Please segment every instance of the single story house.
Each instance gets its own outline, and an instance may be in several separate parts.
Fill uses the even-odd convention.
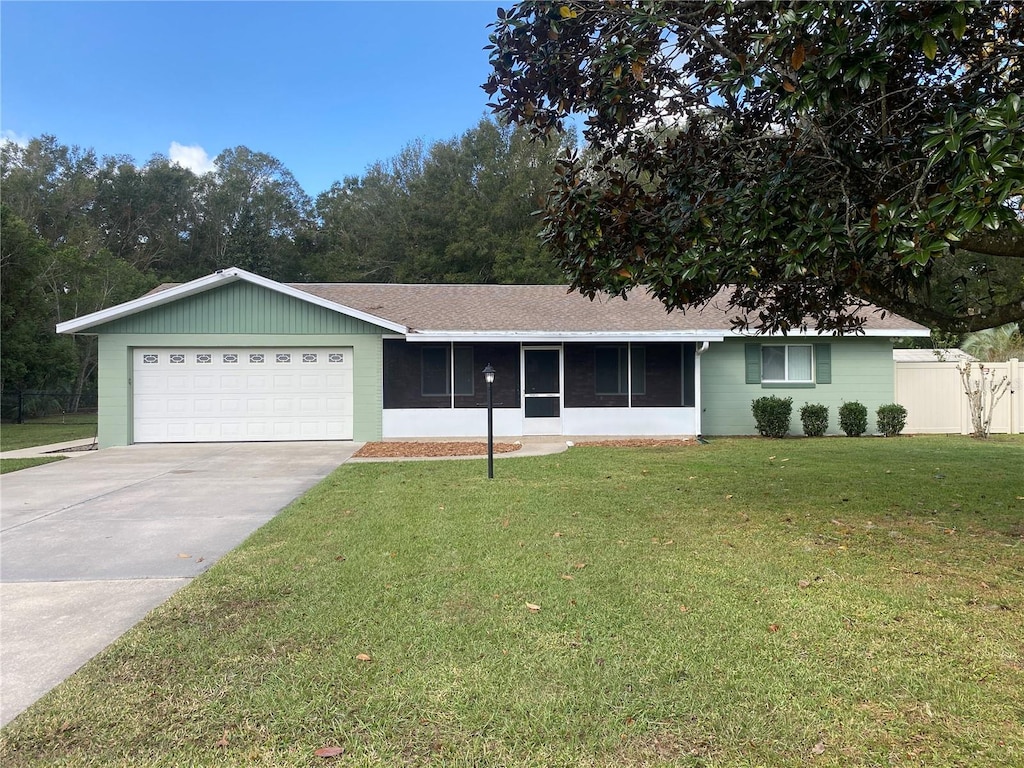
[[[754,433],[750,401],[767,393],[794,397],[794,413],[806,401],[829,405],[834,429],[842,401],[859,399],[871,412],[894,399],[893,337],[928,335],[928,329],[890,313],[867,312],[863,335],[839,338],[799,332],[783,337],[741,335],[730,328],[731,313],[722,297],[702,308],[670,313],[653,297],[635,290],[627,300],[602,296],[593,301],[554,285],[283,284],[233,267],[186,283],[161,287],[137,299],[59,324],[58,332],[98,336],[99,440],[101,447],[146,442],[349,440],[486,436],[487,387],[482,371],[489,364],[495,371],[492,392],[495,436],[680,436]]]

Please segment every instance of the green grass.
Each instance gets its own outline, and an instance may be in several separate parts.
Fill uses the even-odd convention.
[[[21,458],[7,459],[0,459],[0,474],[3,474],[29,468],[62,460],[67,457],[61,456],[54,456],[50,457]]]
[[[4,730],[0,750],[3,766],[376,766],[409,765],[498,766],[1000,766],[1024,764],[1024,440],[913,437],[892,439],[720,440],[706,446],[642,450],[577,447],[559,456],[500,460],[490,482],[480,461],[345,465]],[[345,747],[345,755],[327,762],[313,753],[325,745]]]
[[[6,451],[95,437],[97,426],[95,414],[72,414],[64,417],[65,423],[54,423],[51,419],[36,421],[29,421],[23,424],[5,423],[0,426],[0,450]]]

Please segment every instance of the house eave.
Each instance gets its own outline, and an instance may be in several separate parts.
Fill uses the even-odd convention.
[[[87,332],[90,328],[204,292],[216,287],[242,280],[291,297],[383,328],[389,331],[405,334],[410,330],[404,325],[349,307],[328,300],[238,268],[231,267],[182,284],[67,321],[57,324],[56,332],[62,334]]]
[[[684,341],[700,342],[724,341],[722,333],[714,332],[681,330],[677,331],[567,331],[563,332],[541,331],[462,331],[416,330],[408,333],[405,337],[409,342],[469,342],[490,343],[511,342],[545,344],[570,341],[589,342],[677,342]]]
[[[788,338],[848,339],[862,337],[875,338],[930,337],[930,329],[918,327],[916,328],[890,329],[865,329],[859,333],[840,336],[826,332],[809,329],[805,331],[801,330],[795,330],[785,334],[762,334],[730,330],[725,332],[725,336],[731,338],[744,338],[753,340],[769,338],[773,339]]]

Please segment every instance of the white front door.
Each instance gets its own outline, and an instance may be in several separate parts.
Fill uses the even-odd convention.
[[[232,442],[353,439],[353,357],[351,348],[242,348],[222,347],[218,348],[136,348],[133,357],[133,442]]]
[[[557,347],[523,347],[523,408],[524,414],[523,435],[557,435],[562,433],[561,410],[561,349]]]

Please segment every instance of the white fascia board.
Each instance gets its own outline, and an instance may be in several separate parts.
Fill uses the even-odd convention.
[[[316,296],[238,268],[229,268],[156,293],[151,294],[61,323],[56,326],[57,333],[73,333],[206,291],[214,287],[242,280],[327,309],[403,334],[409,332],[405,326]]]
[[[812,330],[803,331],[799,330],[784,334],[766,334],[746,333],[739,331],[728,331],[725,335],[736,338],[744,338],[754,341],[761,339],[772,339],[777,340],[791,338],[808,338],[838,339],[865,338],[930,337],[930,330],[926,328],[907,328],[905,329],[866,329],[862,332],[854,334],[840,335]]]
[[[692,331],[620,332],[588,332],[470,331],[414,331],[405,336],[408,342],[472,342],[491,343],[510,342],[533,343],[548,343],[572,341],[585,342],[678,342],[683,341],[704,342],[719,342],[724,340],[724,334],[719,332]]]

